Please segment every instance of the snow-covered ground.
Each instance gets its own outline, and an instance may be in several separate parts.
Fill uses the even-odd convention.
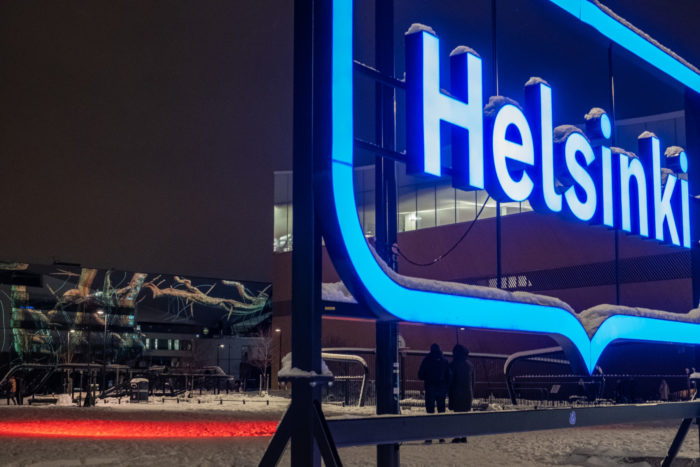
[[[657,465],[671,443],[679,422],[669,421],[636,425],[623,425],[536,432],[470,438],[468,444],[409,443],[401,447],[402,465],[412,466],[463,465],[486,466],[494,465],[515,466],[558,466]],[[3,438],[0,442],[0,466],[75,466],[79,465],[180,466],[257,465],[269,441],[268,437],[250,438],[154,440],[22,438]],[[0,421],[75,419],[185,421],[200,420],[224,421],[245,420],[279,420],[289,400],[279,397],[224,395],[218,396],[203,396],[190,403],[156,400],[146,404],[108,403],[89,408],[45,406],[41,407],[19,407],[0,405]],[[373,446],[340,448],[339,453],[345,465],[354,466],[374,465],[376,453]],[[685,442],[676,465],[696,465],[692,459],[698,457],[698,438],[692,431]],[[346,408],[327,404],[324,409],[328,417],[372,414],[372,408]],[[290,465],[288,451],[280,465]]]

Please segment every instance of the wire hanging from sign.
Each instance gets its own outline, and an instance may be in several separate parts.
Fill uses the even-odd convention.
[[[402,252],[397,244],[392,245],[392,252],[398,255],[406,261],[414,266],[425,267],[435,264],[447,256],[459,246],[459,245],[468,235],[479,218],[491,197],[487,196],[478,212],[465,231],[462,235],[447,251],[430,261],[425,263],[418,262],[410,259]]]

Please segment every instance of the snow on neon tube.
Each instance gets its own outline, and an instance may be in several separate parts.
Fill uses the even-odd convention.
[[[353,113],[352,0],[333,0],[332,23],[331,94],[330,189],[333,221],[340,238],[326,238],[327,242],[343,244],[334,251],[343,251],[346,258],[341,259],[350,267],[340,267],[338,272],[346,271],[354,277],[343,278],[345,283],[361,283],[363,297],[397,318],[405,321],[546,334],[564,337],[576,349],[588,371],[592,372],[603,350],[614,340],[623,339],[652,342],[670,342],[686,344],[700,344],[700,325],[645,317],[615,315],[605,320],[591,340],[579,320],[567,310],[558,307],[455,295],[406,287],[391,279],[378,263],[367,244],[357,214],[353,183],[353,148],[354,142]],[[658,53],[666,53],[657,48]]]

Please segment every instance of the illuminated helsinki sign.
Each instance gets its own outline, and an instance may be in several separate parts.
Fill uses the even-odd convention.
[[[629,206],[629,228],[633,229],[636,211],[641,219],[647,212],[648,236],[670,228],[671,219],[682,226],[678,241],[687,246],[687,203],[681,202],[681,214],[675,204],[683,190],[683,180],[667,181],[665,188],[655,182],[654,174],[659,173],[660,153],[658,139],[651,137],[640,140],[641,161],[614,157],[604,141],[610,130],[602,113],[593,120],[590,134],[599,133],[592,142],[576,131],[562,142],[549,144],[551,98],[549,86],[536,82],[527,88],[525,113],[513,104],[500,106],[492,120],[481,118],[481,99],[472,94],[481,90],[480,61],[474,53],[465,53],[452,68],[467,77],[463,89],[453,89],[454,98],[440,93],[437,86],[427,87],[437,108],[428,107],[427,117],[444,119],[462,128],[474,129],[483,124],[489,137],[479,142],[477,130],[470,140],[468,131],[457,137],[455,150],[465,155],[458,162],[456,183],[463,183],[468,187],[484,187],[510,199],[530,199],[537,204],[537,194],[542,194],[542,205],[555,212],[567,209],[575,216],[614,226],[618,216],[621,227],[626,228],[624,207]],[[688,344],[700,344],[700,325],[696,324],[635,316],[615,315],[606,319],[591,338],[575,315],[559,307],[448,294],[399,281],[380,265],[365,239],[357,214],[353,182],[353,110],[352,0],[332,0],[330,75],[332,86],[326,88],[330,94],[328,157],[320,198],[326,244],[342,279],[358,299],[370,306],[377,315],[406,321],[549,334],[566,350],[570,361],[592,372],[604,349],[617,339]],[[663,63],[666,72],[692,89],[700,91],[697,74],[687,74],[687,67],[655,47],[652,52],[629,36],[630,31],[620,24],[610,26],[609,21],[591,13],[587,0],[551,0],[558,6],[580,12],[587,8],[586,21],[611,39],[621,38],[619,43],[652,64]],[[568,171],[575,191],[559,193],[549,185],[550,155],[554,171],[563,151],[563,165]],[[435,145],[423,143],[428,152],[412,162],[425,165],[419,169],[431,173],[440,171],[435,161]],[[421,32],[415,39],[419,45],[437,46],[437,39]],[[435,73],[421,65],[424,75],[421,87],[436,83]],[[647,207],[632,199],[642,191],[642,185],[647,187]],[[625,180],[633,180],[641,186],[633,190],[619,186],[624,173]],[[594,175],[593,168],[601,162],[610,169],[599,168],[600,176]],[[509,126],[517,127],[520,138],[513,137]],[[429,119],[426,128],[435,128],[434,121]],[[687,162],[682,164],[682,172],[687,170]],[[625,192],[634,194],[626,201]],[[436,50],[431,58],[438,60]],[[462,115],[452,111],[461,108]],[[512,165],[517,162],[518,174]]]
[[[453,186],[463,189],[486,189],[492,197],[500,201],[530,201],[536,210],[559,213],[578,220],[600,224],[690,248],[690,228],[688,182],[669,172],[662,185],[660,141],[650,133],[639,139],[639,159],[623,153],[614,154],[606,144],[612,134],[610,119],[601,108],[587,116],[588,137],[572,126],[564,127],[560,140],[554,142],[551,89],[543,80],[532,79],[525,85],[525,109],[505,98],[493,98],[482,113],[482,63],[476,52],[465,47],[456,48],[450,56],[452,96],[443,93],[440,87],[438,38],[424,29],[406,35],[407,136],[408,171],[442,176],[440,132],[442,122],[452,124],[452,152]],[[677,172],[687,173],[688,166],[685,151],[673,158]]]

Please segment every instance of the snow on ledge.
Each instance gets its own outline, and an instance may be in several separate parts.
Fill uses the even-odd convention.
[[[622,148],[616,147],[612,146],[614,147],[610,147],[612,154],[624,154],[631,158],[638,158],[638,157],[634,152],[628,151]]]
[[[599,118],[604,114],[606,113],[605,110],[599,107],[594,107],[586,114],[585,114],[584,118],[586,121],[595,119]]]
[[[436,34],[434,30],[429,26],[419,23],[413,23],[405,33],[405,35],[408,35],[419,32],[424,31],[436,36]]]
[[[339,281],[340,282],[328,283],[322,283],[322,300],[331,302],[350,303],[356,304],[357,301],[348,290],[343,282]]]
[[[484,108],[484,115],[491,118],[495,117],[499,109],[504,106],[509,104],[514,106],[521,110],[523,109],[518,102],[510,98],[503,96],[490,96],[488,102]]]
[[[557,298],[525,292],[511,292],[496,288],[460,283],[443,281],[405,276],[393,271],[377,254],[375,250],[370,244],[370,249],[376,260],[384,272],[388,276],[395,282],[407,288],[444,294],[522,303],[548,306],[562,308],[575,315],[574,310],[565,302]]]
[[[519,291],[512,292],[492,287],[420,278],[402,275],[390,268],[378,255],[372,244],[368,242],[368,246],[376,261],[386,275],[396,283],[406,288],[428,292],[520,303],[554,307],[568,311],[579,320],[590,339],[605,320],[615,315],[636,316],[663,320],[696,323],[700,324],[700,308],[695,308],[686,313],[677,313],[647,308],[603,304],[592,307],[578,313],[567,303],[555,297],[548,296]],[[352,303],[357,303],[342,282],[323,284],[323,299],[333,301],[352,300]],[[283,360],[283,367],[280,371],[280,376],[311,377],[318,375],[291,367],[291,354],[287,354]],[[323,375],[332,375],[323,361]]]
[[[676,321],[694,323],[700,323],[700,308],[693,309],[686,313],[676,313],[653,309],[605,304],[601,304],[585,310],[577,315],[587,332],[590,338],[593,336],[603,322],[608,318],[615,315],[637,316],[642,317],[658,319],[669,321]]]
[[[450,56],[454,56],[467,53],[472,53],[470,54],[477,56],[475,57],[480,57],[480,55],[473,49],[467,46],[461,45],[455,48],[451,51]]]
[[[561,143],[565,142],[568,137],[573,133],[579,133],[587,139],[583,131],[579,127],[572,125],[567,124],[565,125],[560,125],[554,128],[553,133],[553,139],[555,143]]]
[[[320,375],[314,371],[306,371],[292,366],[292,355],[291,352],[285,355],[282,360],[282,366],[278,373],[278,377],[289,378],[314,378],[320,376],[325,376],[332,377],[333,373],[328,368],[324,360],[320,361],[322,366]]]
[[[544,84],[548,86],[550,85],[547,81],[540,77],[538,77],[534,76],[529,78],[525,84],[526,88],[528,86],[539,84]]]
[[[682,147],[673,145],[674,146],[670,146],[665,150],[664,155],[667,157],[672,157],[679,156],[684,150]]]

